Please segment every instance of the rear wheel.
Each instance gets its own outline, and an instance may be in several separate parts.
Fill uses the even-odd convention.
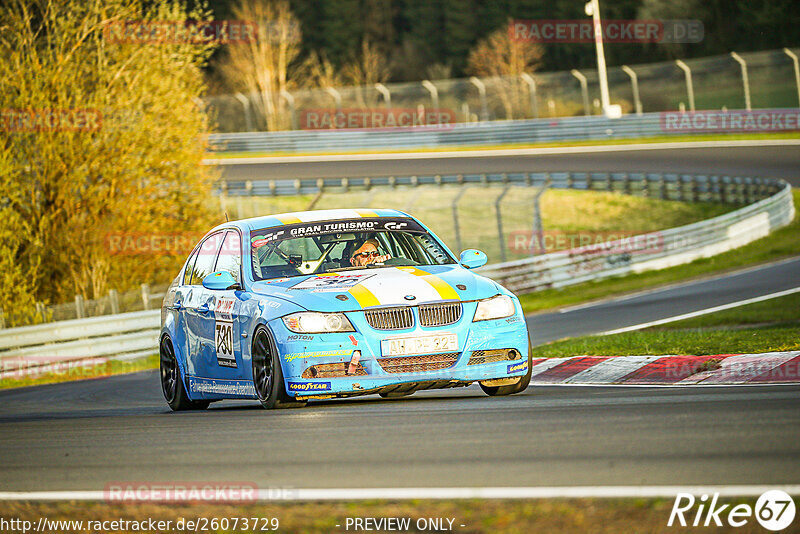
[[[172,343],[169,335],[164,335],[160,344],[160,376],[163,395],[170,407],[174,411],[191,410],[201,410],[207,408],[210,403],[209,401],[192,401],[186,392]]]
[[[254,386],[256,394],[263,407],[267,409],[297,407],[305,406],[306,401],[296,401],[286,393],[278,352],[266,328],[259,325],[253,337],[252,354],[252,366]]]
[[[490,396],[503,396],[518,393],[524,391],[529,386],[532,374],[532,347],[529,341],[528,368],[527,372],[517,383],[504,386],[485,386],[481,383],[480,386],[485,393]]]

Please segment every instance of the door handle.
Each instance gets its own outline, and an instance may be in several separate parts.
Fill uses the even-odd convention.
[[[198,312],[202,314],[206,314],[210,312],[210,309],[207,303],[205,303],[198,307]]]

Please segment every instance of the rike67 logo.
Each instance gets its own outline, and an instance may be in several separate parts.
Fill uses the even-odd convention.
[[[781,531],[791,525],[795,517],[796,509],[794,501],[786,492],[779,490],[771,490],[762,494],[756,502],[754,507],[748,504],[739,504],[735,505],[718,503],[720,493],[715,493],[709,502],[709,495],[704,494],[697,500],[694,495],[687,493],[678,493],[667,523],[668,527],[677,526],[707,527],[712,526],[722,527],[726,524],[732,527],[743,527],[754,517],[763,528],[772,531]]]

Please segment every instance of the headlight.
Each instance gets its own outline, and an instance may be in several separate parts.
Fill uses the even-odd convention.
[[[306,333],[353,332],[355,331],[351,324],[345,315],[341,313],[329,313],[331,314],[312,312],[301,312],[282,317],[284,323],[289,330],[296,333]]]
[[[473,320],[474,322],[478,321],[498,319],[508,317],[514,315],[515,311],[515,307],[513,301],[510,297],[503,295],[500,295],[479,301]]]

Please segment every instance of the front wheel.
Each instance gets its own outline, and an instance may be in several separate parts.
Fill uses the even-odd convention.
[[[207,408],[210,403],[209,401],[193,401],[189,398],[184,385],[181,374],[170,337],[166,334],[162,339],[160,345],[160,379],[162,388],[162,392],[168,404],[173,411],[194,410],[201,410]]]
[[[485,386],[481,383],[480,386],[485,393],[490,396],[503,396],[518,393],[524,391],[529,386],[532,374],[532,346],[529,341],[528,368],[527,373],[521,377],[521,378],[517,383],[504,386]]]
[[[286,393],[278,352],[266,328],[259,325],[253,337],[252,354],[252,370],[254,386],[256,394],[263,407],[267,409],[297,407],[305,406],[306,401],[296,401]]]

